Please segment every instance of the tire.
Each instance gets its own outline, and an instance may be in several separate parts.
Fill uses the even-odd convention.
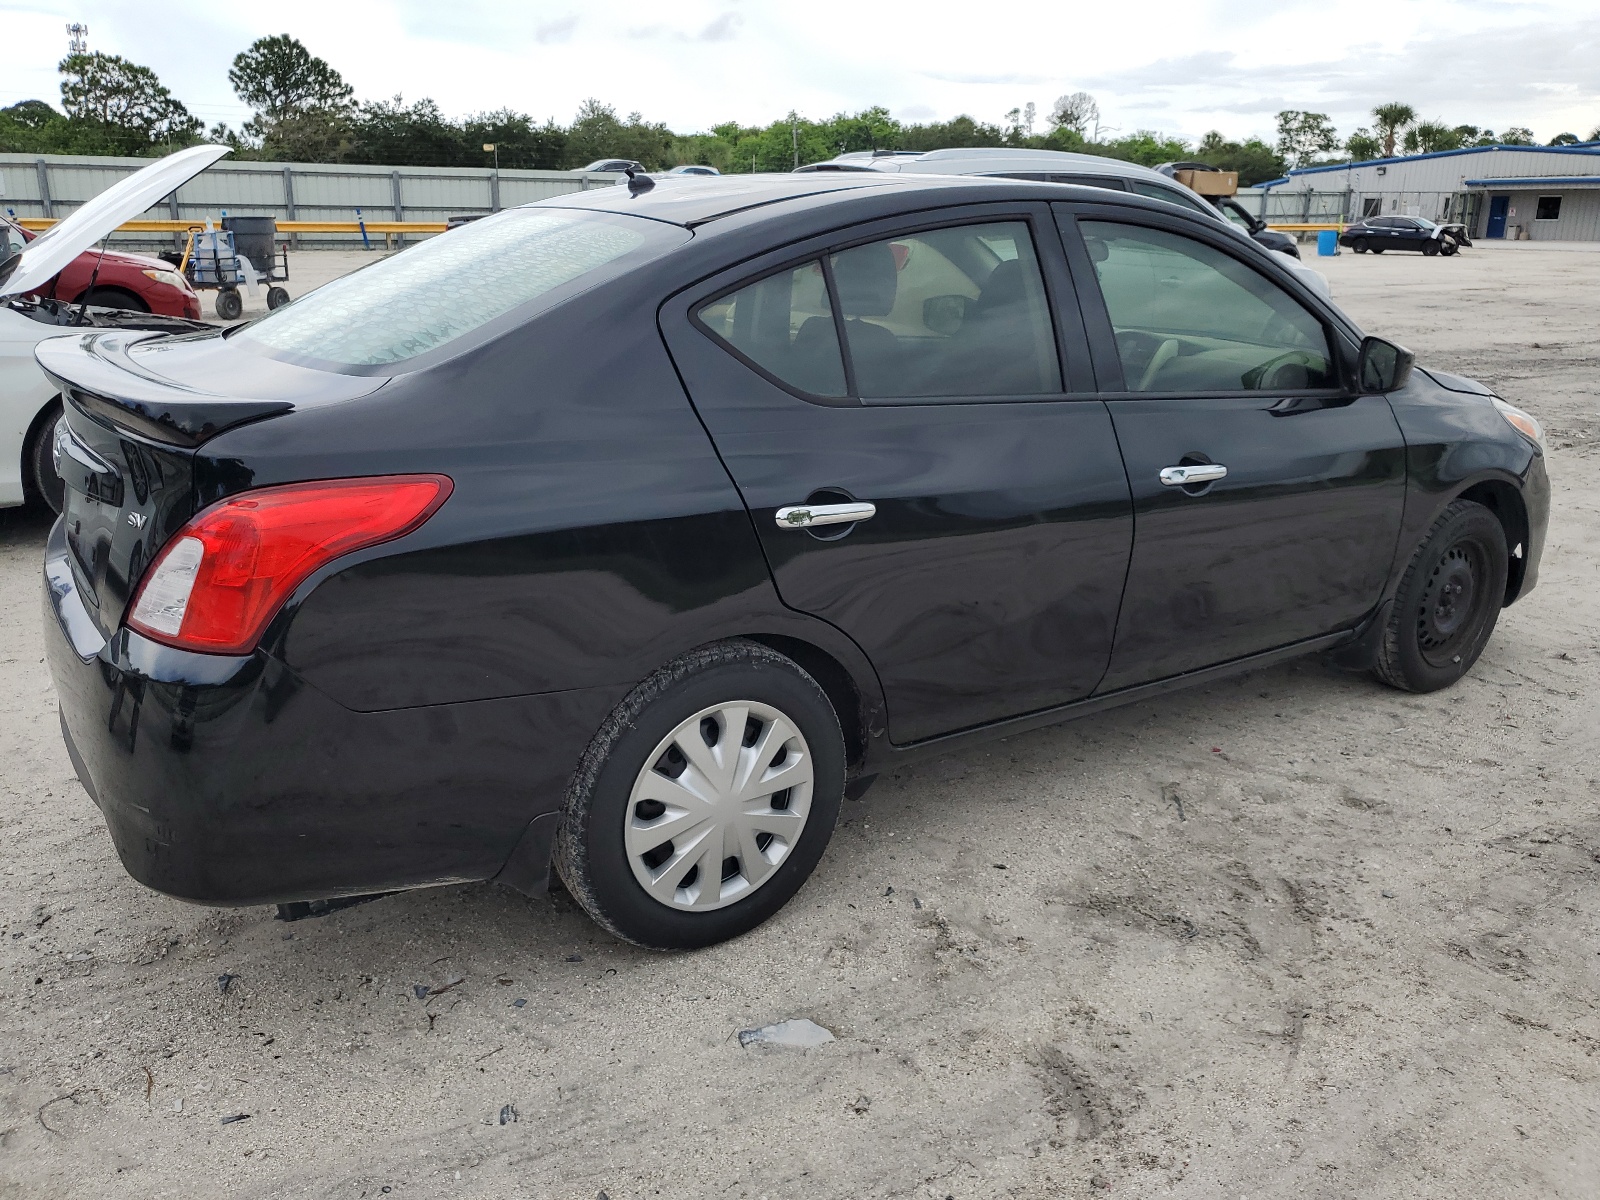
[[[90,305],[144,313],[150,313],[150,307],[144,300],[133,293],[120,288],[110,287],[95,287],[82,294],[77,302]]]
[[[65,484],[55,469],[54,454],[54,441],[57,424],[63,418],[60,402],[53,402],[40,420],[25,449],[26,480],[32,493],[57,515],[63,511]]]
[[[1374,667],[1378,679],[1404,691],[1426,693],[1453,685],[1472,668],[1491,636],[1504,600],[1509,567],[1505,531],[1492,511],[1474,502],[1457,499],[1439,515],[1413,555],[1397,591]]]
[[[1423,255],[1427,257],[1434,257],[1439,255],[1440,251],[1440,244],[1431,240],[1423,244],[1422,251]]]
[[[1375,254],[1383,254],[1385,247],[1371,246],[1371,252]]]
[[[1362,238],[1357,238],[1351,243],[1352,247],[1356,253],[1361,254],[1367,253],[1369,249],[1369,245],[1366,239]]]
[[[753,642],[734,640],[703,647],[662,668],[632,691],[607,719],[581,758],[567,795],[554,850],[554,865],[566,887],[596,922],[620,938],[650,949],[677,950],[707,946],[750,931],[776,913],[806,881],[827,847],[840,809],[846,762],[840,723],[826,695],[813,678],[788,658]],[[683,821],[678,837],[688,845],[651,844],[653,825],[673,825],[673,812],[654,796],[690,798],[676,781],[690,774],[698,791],[726,797],[703,811],[750,813],[760,790],[721,791],[710,778],[732,750],[732,771],[761,765],[759,756],[797,771],[792,786],[772,794],[759,815],[777,834],[740,821],[723,832]],[[701,886],[700,856],[715,860],[719,879],[714,893]],[[739,736],[728,741],[731,724],[743,710],[749,714]],[[810,761],[809,795],[802,769]]]
[[[239,292],[234,288],[223,288],[218,291],[215,301],[215,308],[217,316],[224,320],[236,320],[242,315],[243,302]]]
[[[1447,257],[1456,255],[1459,251],[1459,245],[1454,242],[1443,242],[1440,247],[1440,253]]]
[[[266,303],[269,310],[274,310],[290,302],[290,296],[286,289],[279,286],[273,286],[268,289],[266,296]]]

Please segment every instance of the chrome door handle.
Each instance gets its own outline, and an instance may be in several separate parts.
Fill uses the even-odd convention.
[[[1174,466],[1163,468],[1159,473],[1160,482],[1167,486],[1183,486],[1214,481],[1225,478],[1228,473],[1227,468],[1220,464],[1199,464],[1188,466]]]
[[[784,529],[796,528],[801,529],[824,525],[847,524],[871,519],[876,513],[875,505],[869,502],[787,506],[778,508],[774,519],[778,527]]]

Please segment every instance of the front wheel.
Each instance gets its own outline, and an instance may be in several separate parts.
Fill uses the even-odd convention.
[[[1367,253],[1369,248],[1368,242],[1363,238],[1357,238],[1351,243],[1353,248],[1356,253],[1361,254]]]
[[[1410,692],[1431,692],[1454,684],[1474,665],[1492,633],[1504,600],[1509,566],[1505,532],[1496,516],[1482,505],[1459,499],[1445,508],[1414,554],[1397,591],[1374,669],[1379,678],[1390,685]]]
[[[274,310],[288,303],[290,299],[289,292],[280,286],[274,286],[269,288],[266,294],[266,302],[269,310]]]
[[[1423,252],[1424,256],[1431,257],[1438,256],[1440,252],[1440,244],[1434,241],[1430,241],[1423,244]]]
[[[234,320],[239,318],[242,313],[243,306],[242,297],[236,288],[230,288],[219,289],[215,301],[215,308],[218,317],[224,320]]]
[[[737,639],[702,648],[655,672],[617,707],[586,750],[569,789],[555,848],[555,867],[570,892],[595,921],[626,941],[657,950],[690,949],[714,944],[751,930],[777,912],[803,884],[823,855],[837,819],[844,786],[845,756],[839,721],[828,698],[813,678],[791,660],[759,644]]]
[[[63,510],[65,485],[55,466],[54,447],[56,432],[63,415],[59,404],[53,404],[40,421],[27,448],[25,460],[29,471],[29,482],[37,496],[58,516]]]

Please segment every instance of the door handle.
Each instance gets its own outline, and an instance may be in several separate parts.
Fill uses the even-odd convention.
[[[1198,464],[1187,466],[1172,466],[1164,468],[1159,472],[1160,483],[1167,486],[1184,486],[1215,481],[1225,478],[1228,473],[1227,468],[1220,464]]]
[[[876,513],[875,505],[869,502],[853,502],[830,504],[785,506],[776,509],[775,520],[778,527],[784,529],[802,529],[825,525],[848,524],[871,519]]]

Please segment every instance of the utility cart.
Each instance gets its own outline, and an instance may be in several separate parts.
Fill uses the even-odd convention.
[[[253,297],[257,284],[267,282],[266,300],[270,311],[290,301],[287,289],[277,285],[289,279],[287,244],[277,244],[274,217],[223,217],[223,229],[191,225],[180,267],[197,290],[216,290],[215,308],[218,318],[235,321],[242,314],[243,302],[238,288],[243,284]]]

